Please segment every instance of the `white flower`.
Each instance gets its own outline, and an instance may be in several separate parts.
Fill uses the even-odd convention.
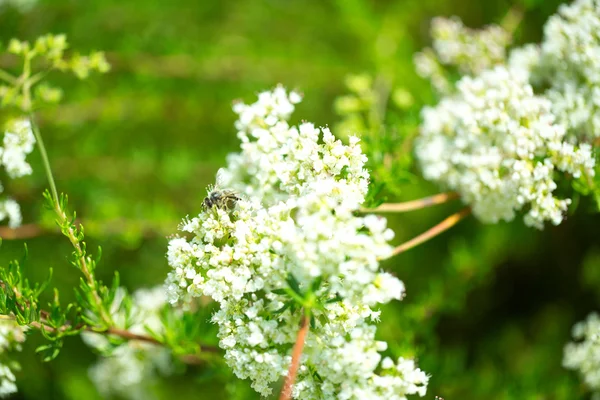
[[[8,129],[5,133],[3,140],[3,146],[0,150],[1,158],[1,163],[5,168],[8,174],[12,178],[16,178],[32,174],[31,166],[25,161],[25,157],[33,151],[35,140],[30,121],[24,119],[14,121],[9,125]]]
[[[14,228],[20,226],[22,221],[22,218],[19,204],[14,200],[9,198],[4,200],[0,200],[0,220],[8,219],[8,223],[9,227]]]
[[[10,320],[0,320],[0,354],[12,351],[21,351],[21,343],[25,341],[25,333],[26,327],[20,326],[14,321]],[[8,397],[17,392],[16,378],[13,372],[9,366],[0,363],[0,398]]]
[[[516,48],[511,51],[507,62],[507,66],[515,76],[524,81],[530,81],[531,84],[535,86],[540,83],[536,75],[531,73],[540,67],[540,53],[541,51],[539,46],[534,44],[529,44],[522,47]]]
[[[505,51],[511,40],[510,34],[497,25],[491,25],[479,30],[475,30],[465,27],[458,17],[449,18],[435,17],[431,23],[431,36],[433,40],[433,48],[443,65],[456,65],[462,74],[475,74],[503,62],[505,58]]]
[[[152,399],[153,395],[149,388],[149,384],[159,371],[162,374],[169,374],[171,367],[171,357],[169,351],[162,347],[139,341],[131,340],[113,349],[108,339],[100,334],[85,332],[81,334],[85,343],[102,353],[111,352],[108,356],[102,358],[89,368],[89,375],[99,392],[105,397],[110,398],[115,396],[135,400]],[[162,324],[159,317],[159,312],[166,303],[166,294],[163,287],[159,286],[151,289],[140,289],[132,294],[133,300],[127,328],[130,332],[138,334],[146,334],[146,326],[159,334],[162,330]],[[113,319],[118,326],[125,325],[126,321],[125,311],[119,308],[125,294],[122,289],[116,296],[111,309]]]
[[[11,370],[8,366],[0,364],[0,397],[5,398],[17,392],[16,378]]]
[[[551,104],[547,99],[534,95],[532,87],[523,80],[523,75],[503,67],[497,67],[480,74],[477,78],[464,77],[457,84],[457,95],[443,99],[435,108],[424,108],[421,134],[416,143],[416,153],[421,165],[424,177],[437,182],[450,189],[458,191],[464,201],[472,206],[473,212],[481,221],[494,223],[503,220],[513,220],[516,211],[525,210],[524,220],[527,225],[542,228],[545,220],[559,225],[571,199],[558,199],[552,194],[557,186],[553,179],[555,171],[567,172],[577,178],[583,175],[593,176],[594,161],[589,145],[576,146],[565,141],[565,128],[555,122],[551,110]]]
[[[511,41],[511,35],[502,28],[496,25],[490,25],[480,30],[476,30],[465,27],[458,17],[447,18],[437,17],[431,21],[430,33],[432,40],[432,48],[427,48],[420,52],[415,54],[414,61],[417,73],[422,77],[429,79],[437,92],[443,94],[451,93],[451,86],[444,67],[449,66],[455,66],[462,75],[476,75],[487,69],[503,63],[506,57],[506,49]]]
[[[451,92],[451,85],[447,77],[446,77],[444,68],[441,64],[433,50],[429,48],[427,48],[422,51],[415,54],[413,60],[417,74],[423,78],[428,79],[436,92],[444,94]]]
[[[573,328],[572,333],[573,337],[576,341],[567,344],[564,349],[563,367],[576,370],[581,374],[585,383],[591,390],[595,391],[597,396],[600,395],[600,318],[597,313],[591,313],[585,321],[578,322]]]
[[[33,151],[35,140],[30,121],[25,119],[18,119],[9,122],[3,138],[3,146],[0,146],[0,165],[6,169],[7,175],[11,178],[18,178],[32,173],[31,167],[25,160],[26,156]],[[12,228],[18,227],[22,223],[22,218],[19,205],[15,200],[8,198],[0,200],[0,221],[8,218],[8,225]],[[4,190],[0,183],[0,193]]]
[[[236,126],[241,143],[241,152],[229,155],[228,160],[228,167],[222,170],[219,185],[237,190],[249,197],[257,198],[265,205],[273,204],[290,196],[301,196],[309,190],[327,190],[335,200],[342,200],[343,207],[356,208],[364,199],[368,184],[368,174],[364,167],[367,158],[361,151],[358,138],[350,137],[348,146],[336,139],[328,128],[318,128],[310,123],[303,123],[297,127],[289,125],[287,121],[294,108],[293,104],[301,98],[292,92],[289,96],[283,88],[279,87],[272,92],[260,93],[258,102],[252,105],[236,104],[233,109],[239,116]]]
[[[511,56],[511,62],[529,76],[531,83],[545,88],[544,95],[548,97],[552,105],[552,111],[567,128],[569,132],[581,138],[594,138],[600,136],[600,76],[598,72],[600,65],[600,0],[577,0],[569,5],[562,5],[557,14],[549,18],[544,27],[544,39],[539,47],[529,45],[523,50],[516,50],[515,57]]]
[[[272,384],[286,375],[291,359],[291,349],[296,339],[301,313],[284,292],[291,278],[302,292],[310,289],[321,306],[312,310],[313,320],[305,345],[293,396],[302,399],[320,399],[325,398],[356,399],[371,398],[384,389],[377,386],[375,373],[387,344],[375,340],[375,325],[380,313],[372,308],[403,296],[404,286],[400,280],[380,270],[379,260],[390,255],[392,249],[388,242],[393,236],[384,219],[374,216],[358,217],[353,213],[364,200],[368,185],[368,174],[364,167],[366,159],[360,148],[358,138],[350,137],[348,146],[337,140],[326,127],[320,129],[306,122],[295,128],[286,122],[299,98],[278,88],[273,92],[262,93],[257,103],[249,106],[238,104],[233,108],[240,116],[236,124],[242,152],[228,156],[228,166],[219,173],[220,185],[244,194],[232,209],[206,208],[197,216],[184,221],[179,229],[194,236],[189,240],[176,238],[170,241],[167,257],[172,268],[166,283],[170,301],[186,301],[191,296],[209,296],[221,306],[211,319],[219,328],[219,344],[225,351],[225,360],[240,379],[251,379],[254,390],[265,396],[271,394]],[[408,375],[397,374],[394,382],[387,385],[401,400],[405,394],[424,393],[425,379],[417,391]]]

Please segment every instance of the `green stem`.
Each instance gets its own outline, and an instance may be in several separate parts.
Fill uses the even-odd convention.
[[[49,70],[45,70],[40,72],[39,72],[34,75],[30,77],[29,82],[30,82],[30,86],[33,86],[43,79],[48,74]]]
[[[69,227],[64,233],[70,241],[76,252],[81,271],[84,275],[90,286],[93,299],[99,312],[101,318],[108,327],[112,326],[112,321],[110,315],[107,311],[98,292],[96,281],[93,273],[88,266],[84,251],[72,227]],[[42,138],[40,131],[35,122],[33,113],[30,111],[29,116],[31,122],[32,130],[35,136],[42,158],[54,202],[54,207],[60,223],[62,225],[68,220],[67,216],[61,205],[49,160]]]
[[[16,84],[17,80],[17,78],[13,76],[9,73],[1,69],[0,70],[0,79],[12,85]]]
[[[38,127],[35,121],[34,115],[30,111],[29,117],[33,133],[35,137],[42,157],[43,163],[53,198],[56,204],[60,204],[60,202],[56,187],[48,156]]]

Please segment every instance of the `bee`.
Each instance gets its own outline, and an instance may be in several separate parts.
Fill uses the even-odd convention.
[[[222,169],[220,169],[217,174],[216,180],[216,184],[208,188],[208,193],[202,203],[203,207],[208,210],[214,207],[225,210],[229,210],[233,208],[237,201],[241,200],[241,198],[234,190],[222,188],[223,177],[222,176]]]

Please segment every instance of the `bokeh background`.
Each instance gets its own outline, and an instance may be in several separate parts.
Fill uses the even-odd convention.
[[[40,123],[60,190],[67,193],[85,226],[89,247],[102,246],[103,258],[98,274],[107,281],[116,269],[129,289],[160,284],[168,270],[165,256],[167,237],[175,232],[181,217],[199,212],[206,190],[228,153],[238,148],[231,105],[234,99],[254,100],[256,93],[279,84],[302,91],[305,97],[293,118],[331,126],[343,136],[345,126],[335,107],[336,99],[348,93],[347,76],[355,73],[384,78],[413,97],[399,108],[390,106],[385,128],[401,136],[414,134],[420,106],[434,101],[430,86],[413,72],[412,54],[429,44],[428,30],[431,17],[457,15],[471,28],[501,21],[511,7],[525,12],[515,36],[517,44],[540,41],[543,24],[562,2],[556,0],[490,1],[468,0],[243,0],[227,1],[171,0],[0,0],[0,40],[5,43],[12,37],[31,40],[44,33],[66,33],[74,50],[105,50],[113,67],[111,73],[82,82],[57,74],[49,78],[66,90],[60,106],[40,112]],[[384,264],[405,281],[408,297],[384,308],[379,336],[391,343],[392,352],[417,357],[420,367],[432,375],[426,399],[442,396],[447,400],[496,399],[543,400],[584,399],[588,396],[575,373],[561,368],[562,348],[570,338],[571,326],[599,306],[600,268],[599,215],[587,212],[584,198],[577,212],[560,226],[539,231],[524,227],[521,221],[485,226],[472,218],[440,236]],[[68,341],[58,360],[43,364],[34,351],[41,338],[32,335],[19,356],[23,368],[17,377],[20,391],[16,399],[100,399],[86,372],[97,357],[77,338]],[[0,266],[22,255],[24,241],[30,250],[26,271],[32,279],[44,279],[50,266],[63,300],[68,301],[80,276],[67,260],[72,249],[62,237],[49,231],[29,239],[4,241],[0,250]],[[243,382],[228,393],[222,378],[199,366],[174,377],[156,381],[157,398],[257,398]],[[38,152],[31,155],[34,175],[7,183],[6,191],[18,199],[24,210],[24,222],[52,226],[52,220],[43,212],[41,192],[47,187]],[[460,208],[457,202],[390,218],[398,243],[411,238]],[[399,173],[398,186],[384,194],[390,200],[408,200],[439,192],[438,188],[418,178],[418,170],[410,164],[408,178]]]

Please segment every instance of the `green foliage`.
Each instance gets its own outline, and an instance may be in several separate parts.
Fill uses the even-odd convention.
[[[82,273],[79,286],[75,291],[75,295],[81,308],[90,312],[82,317],[93,329],[104,331],[114,324],[109,310],[115,299],[119,285],[119,276],[116,271],[112,286],[109,288],[96,279],[95,273],[97,265],[101,257],[101,248],[98,248],[98,257],[93,257],[87,253],[83,225],[76,225],[76,213],[69,217],[67,211],[68,200],[66,195],[62,194],[57,202],[52,196],[48,190],[44,194],[47,209],[55,212],[57,217],[56,222],[61,232],[71,243],[73,247],[73,252],[70,260],[72,265]]]
[[[32,286],[27,278],[23,277],[19,261],[10,261],[8,267],[0,269],[0,279],[1,283],[0,300],[0,313],[3,315],[14,315],[15,320],[21,325],[27,325],[35,321],[40,321],[39,297],[50,281],[52,271],[51,269],[47,280],[41,284],[35,284]],[[25,247],[25,254],[27,254],[27,247]]]
[[[501,20],[510,6],[508,2],[410,0],[395,2],[342,1],[254,2],[147,2],[46,0],[24,13],[0,4],[2,42],[11,46],[10,37],[33,38],[47,32],[65,32],[79,49],[106,49],[113,68],[110,74],[85,83],[71,82],[59,74],[33,83],[30,105],[4,75],[0,98],[17,113],[62,101],[61,105],[40,111],[39,121],[59,185],[78,211],[78,220],[61,205],[66,217],[58,226],[67,239],[51,233],[30,240],[27,278],[43,282],[51,268],[55,271],[53,282],[67,306],[53,316],[53,326],[84,324],[102,331],[101,309],[110,309],[116,285],[132,289],[161,283],[166,272],[165,236],[173,233],[181,217],[197,210],[226,154],[237,147],[229,101],[281,83],[301,89],[311,101],[301,105],[298,115],[323,125],[332,124],[339,136],[360,135],[375,175],[368,207],[387,201],[409,200],[436,193],[438,189],[416,178],[411,151],[421,106],[435,98],[427,83],[414,75],[412,54],[426,45],[428,19],[433,16],[457,14],[474,27]],[[494,399],[585,399],[577,377],[561,367],[562,347],[569,338],[571,325],[599,305],[596,267],[598,214],[587,214],[589,204],[583,199],[577,212],[564,225],[541,232],[529,230],[516,223],[485,227],[470,220],[428,243],[384,264],[407,284],[407,299],[384,309],[380,335],[391,343],[390,354],[418,356],[420,366],[433,376],[427,398]],[[32,336],[24,345],[23,368],[18,377],[22,398],[89,398],[95,391],[85,371],[92,359],[77,340],[65,341],[59,360],[40,368],[34,355],[35,347],[48,345],[43,356],[54,355],[53,341]],[[22,252],[22,240],[5,242],[0,252],[0,279],[11,284],[2,287],[1,314],[22,314],[21,321],[40,321],[42,309],[52,313],[54,300],[26,282],[22,263],[8,264]],[[214,398],[257,398],[253,391],[223,370],[198,367],[182,379],[164,380],[157,385],[157,398],[198,396],[198,391]],[[102,60],[59,51],[60,36],[54,36],[51,44],[14,44],[17,54],[0,61],[2,67],[16,78],[25,50],[36,53],[29,79],[54,68],[84,77],[87,69],[106,69]],[[150,335],[178,355],[202,355],[196,343],[216,343],[209,307],[179,316],[163,313],[164,333]],[[47,186],[40,158],[33,161],[34,176],[9,183],[6,188],[24,205],[25,221],[54,229],[55,210],[41,213],[40,192]],[[399,243],[424,231],[459,207],[455,204],[389,218]],[[516,43],[539,40],[542,24],[561,2],[526,0],[525,23],[516,31]],[[101,303],[97,306],[87,280],[64,261],[66,255],[79,272],[81,255],[91,264]],[[99,257],[90,257],[86,246],[74,249],[69,236],[82,243],[84,226],[89,246],[103,245],[102,268],[96,268]],[[10,287],[17,287],[35,307],[26,317]],[[585,183],[576,182],[579,191],[599,195]],[[359,73],[361,78],[344,83],[344,77]],[[84,307],[96,310],[92,315],[79,314]],[[110,336],[117,347],[124,339]],[[117,268],[121,278],[112,278]]]
[[[52,272],[50,268],[47,280],[41,283],[37,283],[32,286],[27,278],[23,276],[23,272],[21,266],[25,260],[21,262],[11,261],[7,268],[0,269],[0,314],[13,318],[17,324],[38,330],[49,343],[37,347],[36,352],[41,353],[43,361],[53,360],[58,355],[63,343],[64,338],[79,334],[83,327],[80,323],[79,313],[79,307],[72,303],[68,304],[64,310],[60,303],[58,292],[55,288],[53,299],[44,309],[39,298],[50,282]],[[75,317],[69,321],[67,317],[71,315]]]
[[[203,349],[201,344],[210,343],[214,343],[216,336],[216,329],[207,323],[210,318],[211,307],[206,307],[206,305],[196,304],[195,306],[196,310],[181,310],[174,313],[173,308],[169,305],[165,306],[161,313],[161,321],[164,328],[164,333],[156,333],[149,326],[145,327],[151,336],[171,350],[174,356],[181,358],[183,362],[191,357],[195,357],[199,359],[210,359],[210,355],[215,353],[215,347],[211,347]],[[199,321],[205,321],[205,323],[199,323]]]
[[[351,134],[359,136],[362,140],[362,147],[369,160],[368,167],[371,171],[373,193],[380,194],[384,189],[393,196],[401,195],[403,186],[416,182],[417,176],[411,171],[413,167],[412,142],[418,131],[418,110],[411,94],[403,86],[393,87],[382,75],[375,80],[367,74],[360,75],[351,75],[344,81],[349,94],[338,97],[335,102],[335,109],[342,119],[335,127],[336,134],[341,137],[346,137]],[[382,201],[386,198],[371,194],[366,203],[367,207],[374,206],[377,201]]]
[[[103,73],[111,69],[102,52],[95,52],[86,56],[76,53],[66,58],[65,51],[69,48],[65,35],[52,35],[48,34],[40,37],[33,43],[12,38],[8,44],[6,51],[22,60],[23,65],[21,74],[16,77],[5,71],[0,71],[0,80],[4,81],[5,85],[0,86],[0,95],[2,107],[15,107],[23,112],[28,113],[45,105],[58,103],[62,97],[61,89],[51,86],[45,82],[41,83],[49,71],[56,70],[66,72],[71,72],[80,79],[84,79],[88,77],[91,71],[97,71]]]

